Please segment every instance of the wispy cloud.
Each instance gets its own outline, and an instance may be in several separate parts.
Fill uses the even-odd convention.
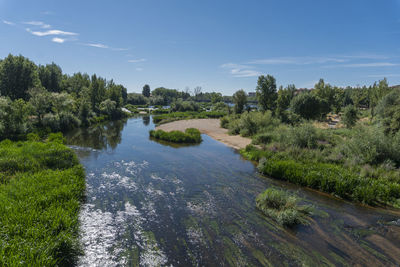
[[[135,63],[144,62],[148,60],[144,58],[143,58],[139,59],[132,59],[127,61],[131,63]]]
[[[302,65],[317,64],[321,64],[331,62],[342,63],[347,61],[349,60],[344,58],[338,57],[279,57],[277,58],[258,59],[248,62],[247,63],[247,64],[268,65]]]
[[[39,37],[55,35],[68,36],[75,36],[79,34],[73,32],[69,32],[58,30],[39,31],[32,31],[32,30],[28,28],[27,31],[36,36],[41,36]]]
[[[23,22],[23,24],[34,26],[37,26],[42,28],[45,29],[51,28],[51,25],[45,23],[40,21],[30,21],[28,22]]]
[[[112,50],[117,51],[127,51],[130,49],[128,48],[111,48]]]
[[[3,23],[8,25],[13,26],[16,24],[10,21],[4,20],[2,20]]]
[[[107,49],[110,47],[104,44],[98,43],[87,43],[83,45],[85,45],[91,47],[106,49]]]
[[[241,78],[250,77],[255,77],[261,75],[261,74],[259,71],[255,70],[250,66],[245,65],[241,64],[229,63],[227,63],[220,66],[220,67],[225,69],[229,69],[229,72],[235,77]]]
[[[386,67],[399,66],[400,64],[393,63],[387,62],[373,62],[369,63],[365,63],[347,64],[343,64],[331,66],[325,66],[328,67],[339,67],[352,68],[356,68],[373,67]]]
[[[53,39],[52,37],[52,42],[59,43],[63,43],[67,40],[66,39],[55,37]]]

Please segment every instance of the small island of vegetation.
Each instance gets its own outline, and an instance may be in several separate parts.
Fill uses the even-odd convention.
[[[160,140],[176,143],[199,143],[202,141],[201,134],[199,130],[194,128],[189,128],[184,131],[186,132],[178,131],[172,131],[168,132],[161,130],[153,130],[149,131],[150,137]]]

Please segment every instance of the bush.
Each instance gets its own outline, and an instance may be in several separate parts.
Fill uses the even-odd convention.
[[[252,136],[258,133],[262,132],[271,131],[281,123],[278,118],[273,117],[271,110],[266,112],[246,112],[240,115],[240,117],[234,116],[229,116],[224,119],[229,121],[224,121],[224,125],[228,127],[229,133],[234,134],[239,134],[239,133],[243,136]]]
[[[345,124],[347,128],[352,128],[356,123],[358,119],[358,111],[353,105],[349,105],[344,108],[343,113],[342,120],[344,124]]]
[[[192,119],[213,118],[220,118],[226,115],[226,113],[214,111],[212,112],[174,112],[167,114],[162,114],[153,116],[153,123],[158,124],[160,124],[174,121],[179,120]]]
[[[315,127],[310,124],[304,124],[297,127],[291,127],[289,130],[287,135],[282,138],[287,139],[283,142],[287,144],[288,144],[302,148],[316,148],[317,146],[318,137],[317,132]]]
[[[150,137],[161,140],[176,143],[200,143],[202,140],[200,131],[198,129],[190,128],[189,128],[184,131],[186,132],[176,131],[166,132],[162,130],[153,130],[149,131]]]
[[[301,93],[295,97],[291,100],[290,109],[294,113],[299,115],[303,118],[308,120],[311,119],[319,119],[326,115],[329,111],[329,107],[327,103],[316,96],[310,93]]]
[[[270,133],[262,133],[255,135],[252,139],[252,143],[255,144],[267,144],[271,143],[273,139],[273,135]]]
[[[270,217],[276,221],[280,224],[284,226],[293,226],[299,224],[309,224],[309,216],[313,210],[311,206],[299,206],[297,197],[290,195],[286,191],[269,188],[262,193],[257,196],[256,201],[256,207],[260,210],[266,215]]]

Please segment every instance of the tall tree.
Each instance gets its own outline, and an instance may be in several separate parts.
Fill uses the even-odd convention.
[[[243,112],[244,108],[247,103],[247,96],[244,90],[240,89],[242,90],[238,90],[233,96],[233,100],[235,105],[235,113],[237,113],[239,114]]]
[[[268,110],[274,110],[276,104],[277,94],[277,90],[276,81],[274,77],[270,75],[266,76],[262,75],[257,78],[259,79],[258,80],[256,90],[257,99],[260,106],[261,110],[265,111]]]
[[[7,58],[0,62],[0,93],[1,95],[10,97],[12,100],[21,98],[26,100],[28,97],[28,90],[31,88],[40,86],[40,82],[38,74],[37,67],[33,62],[22,56],[14,56],[10,54]]]
[[[150,86],[147,84],[146,84],[143,86],[142,95],[146,97],[150,97]]]
[[[41,82],[42,86],[44,86],[48,91],[55,92],[60,92],[61,88],[61,82],[63,77],[61,68],[57,65],[54,63],[50,64],[45,65],[47,66],[40,65],[38,69],[39,78]]]

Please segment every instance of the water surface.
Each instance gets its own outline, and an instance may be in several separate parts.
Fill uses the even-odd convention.
[[[318,265],[343,266],[358,264],[372,266],[387,266],[400,264],[400,216],[398,212],[365,207],[340,200],[306,189],[259,175],[251,162],[245,160],[234,150],[204,135],[201,145],[179,146],[149,140],[148,130],[155,128],[149,117],[140,117],[122,121],[112,122],[85,129],[78,129],[67,134],[68,143],[77,153],[87,172],[87,198],[80,215],[82,242],[85,253],[78,263],[82,266],[276,266],[314,266]],[[270,186],[284,188],[300,196],[305,203],[314,205],[317,211],[313,218],[310,226],[301,226],[287,230],[261,214],[255,207],[255,197]]]

